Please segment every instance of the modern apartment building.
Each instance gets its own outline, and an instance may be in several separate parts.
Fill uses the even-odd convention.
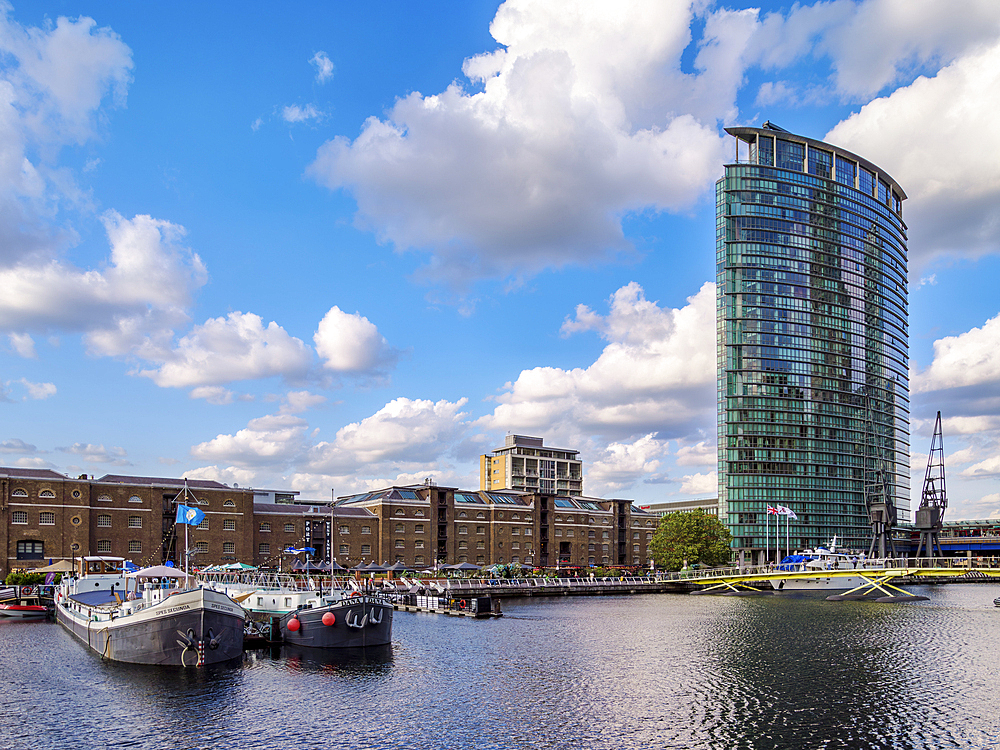
[[[480,457],[480,489],[488,491],[511,490],[566,496],[578,496],[583,494],[583,463],[578,457],[579,451],[569,449],[545,447],[542,438],[507,434],[504,446]]]
[[[905,191],[882,169],[854,153],[765,124],[761,127],[727,127],[736,144],[736,157],[717,184],[717,258],[718,464],[720,517],[728,523],[737,550],[760,557],[768,535],[766,506],[785,505],[799,516],[789,527],[792,548],[827,545],[835,535],[842,546],[867,551],[871,530],[869,510],[890,499],[899,513],[889,524],[909,519],[909,426],[907,236],[902,214]],[[775,525],[771,523],[770,540],[773,550]]]

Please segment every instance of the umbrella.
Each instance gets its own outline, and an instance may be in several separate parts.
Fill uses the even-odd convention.
[[[335,560],[330,563],[330,568],[331,572],[339,572],[349,570],[342,566]]]
[[[471,563],[465,562],[460,563],[449,566],[445,566],[449,569],[459,571],[477,571],[481,569],[480,566]]]
[[[372,561],[367,567],[362,568],[363,572],[374,573],[382,573],[387,572],[387,568],[376,563],[377,562]]]
[[[401,561],[397,561],[386,569],[387,572],[393,572],[395,573],[409,571],[415,569],[412,567],[407,565]]]
[[[29,572],[35,573],[64,572],[69,572],[73,571],[73,565],[71,561],[65,560],[60,560],[50,565],[40,568],[33,569]]]
[[[189,575],[174,567],[160,565],[141,569],[127,575],[126,577],[131,578],[185,578]]]
[[[222,569],[232,571],[253,571],[257,570],[257,567],[248,564],[240,563],[231,563],[226,565],[222,566]]]
[[[325,572],[329,570],[329,565],[323,563],[319,564],[315,563],[308,559],[305,563],[298,561],[292,566],[292,570],[298,572],[302,571],[307,572]]]

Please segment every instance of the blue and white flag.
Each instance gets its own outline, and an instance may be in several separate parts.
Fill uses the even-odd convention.
[[[317,549],[310,547],[296,548],[290,547],[285,550],[286,553],[291,554],[296,554],[304,552],[315,553]]]
[[[180,504],[177,509],[177,513],[175,523],[180,524],[186,524],[196,526],[200,524],[205,517],[205,513],[199,509]]]

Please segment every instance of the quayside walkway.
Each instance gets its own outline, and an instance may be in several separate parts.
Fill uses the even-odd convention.
[[[1000,558],[911,558],[862,561],[856,567],[833,569],[810,567],[805,564],[768,565],[662,572],[651,575],[601,578],[579,577],[547,578],[483,579],[474,578],[428,579],[404,577],[382,584],[400,594],[418,590],[456,599],[484,596],[497,598],[547,596],[573,596],[651,593],[712,593],[734,595],[776,593],[770,582],[793,581],[817,581],[839,578],[853,579],[860,584],[852,588],[844,586],[830,598],[835,600],[867,598],[889,601],[914,601],[919,600],[897,586],[903,584],[921,582],[952,583],[1000,578]]]
[[[816,583],[817,588],[836,588],[832,583],[838,579],[851,579],[858,585],[840,587],[845,592],[827,596],[831,600],[871,599],[886,602],[916,601],[928,598],[910,594],[896,585],[920,581],[946,583],[1000,578],[1000,559],[964,558],[905,558],[878,560],[862,560],[850,566],[828,567],[809,562],[695,571],[684,579],[704,587],[694,593],[716,593],[734,595],[749,595],[774,592],[773,583],[792,581]]]

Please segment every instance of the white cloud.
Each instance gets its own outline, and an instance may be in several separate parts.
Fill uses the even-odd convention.
[[[961,472],[962,476],[973,478],[981,478],[1000,477],[1000,455],[996,454],[968,467]]]
[[[317,68],[316,81],[322,85],[333,76],[335,68],[333,63],[324,51],[317,51],[310,60],[311,64]]]
[[[642,288],[634,282],[618,290],[610,300],[610,314],[600,317],[585,306],[577,307],[576,318],[565,323],[563,331],[595,330],[609,342],[599,357],[590,367],[566,370],[549,366],[522,371],[515,382],[507,384],[493,413],[478,422],[487,429],[532,434],[559,435],[559,439],[578,444],[596,434],[610,441],[623,441],[656,432],[660,440],[688,435],[703,423],[711,423],[714,410],[715,357],[715,284],[707,283],[679,309],[663,308],[645,299]]]
[[[287,413],[291,414],[304,412],[326,403],[327,397],[303,390],[288,392],[285,397],[285,402],[280,409],[282,413]]]
[[[351,374],[367,373],[373,374],[392,366],[398,356],[372,322],[358,313],[347,314],[334,305],[320,322],[314,337],[317,352],[324,361],[324,368],[340,373]]]
[[[13,438],[0,442],[0,453],[17,454],[25,454],[38,452],[36,446],[27,443],[17,438]]]
[[[829,132],[824,139],[866,156],[893,175],[910,197],[903,207],[909,229],[911,258],[919,262],[941,253],[974,256],[997,252],[1000,247],[1000,152],[981,147],[993,137],[992,123],[1000,117],[1000,98],[983,94],[1000,89],[1000,39],[969,52],[931,77],[923,77],[885,97],[873,101]]]
[[[411,94],[398,100],[384,120],[369,117],[357,139],[337,138],[323,145],[308,172],[322,185],[351,192],[358,204],[357,221],[400,249],[429,250],[434,277],[462,284],[477,276],[519,276],[572,263],[591,263],[631,249],[620,224],[624,213],[642,210],[680,210],[692,205],[710,186],[722,163],[725,147],[714,127],[715,119],[734,115],[733,100],[743,72],[738,60],[754,20],[736,14],[710,19],[693,75],[680,72],[680,56],[690,41],[691,7],[679,3],[549,4],[510,0],[499,9],[490,29],[501,48],[466,60],[462,72],[482,90],[469,93],[458,82],[436,95]]]
[[[630,487],[640,480],[654,477],[661,466],[666,453],[667,446],[665,442],[656,440],[654,435],[648,434],[631,443],[612,443],[594,460],[586,465],[585,492],[589,495],[601,495]]]
[[[929,64],[946,64],[979,45],[995,38],[1000,28],[1000,13],[993,0],[967,0],[953,5],[933,0],[866,0],[862,2],[835,0],[808,5],[796,3],[787,13],[780,11],[762,15],[746,56],[767,69],[789,68],[808,55],[829,58],[832,68],[831,88],[842,96],[855,100],[871,96],[912,76],[914,70]]]
[[[29,334],[13,333],[8,336],[12,347],[22,358],[35,359],[37,358],[34,341]]]
[[[931,365],[914,379],[913,390],[917,393],[969,386],[1000,383],[1000,314],[986,322],[981,328],[977,327],[956,336],[945,337],[934,342],[934,357]]]
[[[57,390],[56,386],[52,383],[34,383],[22,378],[19,382],[27,389],[29,397],[34,400],[44,400],[56,394]]]
[[[252,487],[257,476],[255,471],[232,466],[228,467],[219,467],[215,465],[190,469],[181,473],[184,478],[195,480],[208,480],[215,481],[231,486]]]
[[[191,456],[199,460],[233,464],[241,469],[254,470],[264,467],[274,467],[281,468],[303,452],[307,446],[306,432],[308,425],[304,419],[288,414],[275,414],[251,420],[246,428],[234,434],[220,434],[211,440],[191,447]]]
[[[97,445],[77,442],[68,447],[61,447],[56,450],[79,456],[85,461],[91,463],[108,463],[118,466],[129,465],[125,449],[118,447],[107,448],[103,445]]]
[[[273,320],[265,327],[261,318],[254,314],[235,311],[223,318],[210,319],[181,338],[175,348],[169,352],[145,354],[147,359],[158,359],[164,363],[157,369],[143,370],[139,373],[162,387],[212,386],[236,381],[268,378],[274,376],[297,378],[304,376],[311,363],[311,351],[302,341],[290,335]]]
[[[707,473],[698,473],[682,477],[680,492],[685,494],[696,495],[717,495],[718,491],[718,480],[716,471],[712,471]]]
[[[291,105],[283,107],[282,112],[282,117],[286,122],[293,123],[305,122],[314,119],[321,119],[325,116],[324,113],[317,109],[314,104],[310,103],[302,107],[295,105]]]
[[[64,245],[73,240],[74,232],[52,226],[51,218],[61,200],[78,201],[83,197],[65,170],[54,169],[53,162],[64,145],[82,145],[97,135],[100,106],[110,96],[114,104],[123,104],[132,66],[131,52],[111,30],[96,28],[94,20],[84,17],[72,20],[61,17],[44,28],[22,26],[11,19],[12,8],[4,2],[0,9],[0,145],[0,267],[26,262],[37,265],[51,252],[50,247]]]
[[[717,463],[718,451],[716,443],[703,440],[694,445],[680,447],[677,452],[676,464],[680,466],[689,466],[714,465]]]
[[[443,454],[448,453],[467,430],[466,412],[461,411],[468,401],[463,398],[456,402],[417,400],[400,397],[388,403],[376,413],[358,422],[349,424],[340,429],[332,442],[321,442],[312,449],[304,462],[303,469],[309,473],[344,475],[356,470],[359,474],[387,474],[393,466],[396,473],[408,471],[425,471],[424,467],[437,463]]]
[[[12,266],[0,267],[0,286],[6,291],[0,298],[0,329],[23,335],[27,331],[69,330],[85,332],[88,346],[93,354],[121,355],[142,347],[148,347],[170,332],[170,326],[183,322],[194,291],[206,282],[206,272],[199,256],[177,245],[184,229],[171,223],[140,215],[129,221],[113,211],[103,216],[111,247],[111,256],[105,271],[79,270],[61,261],[24,260]]]
[[[234,398],[234,393],[230,390],[222,386],[199,386],[192,389],[189,393],[190,398],[195,399],[203,399],[209,403],[215,405],[225,405],[233,402]]]

